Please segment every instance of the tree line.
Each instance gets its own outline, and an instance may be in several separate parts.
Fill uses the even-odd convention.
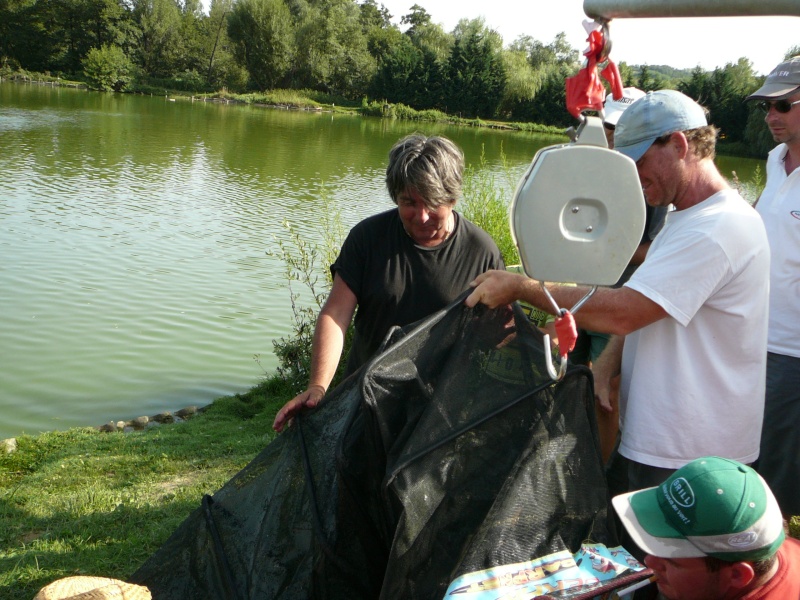
[[[206,15],[199,0],[0,0],[0,67],[81,78],[95,89],[123,91],[147,86],[198,93],[224,89],[238,93],[276,89],[311,90],[355,102],[366,98],[389,104],[402,104],[418,110],[433,109],[461,117],[535,123],[564,127],[575,123],[565,109],[564,81],[581,67],[582,55],[568,44],[563,33],[546,43],[524,35],[509,44],[481,19],[462,19],[450,33],[442,29],[420,4],[414,4],[396,26],[386,7],[370,0],[212,0]],[[681,90],[710,108],[712,121],[722,130],[725,144],[739,145],[742,154],[762,155],[771,144],[760,117],[743,99],[761,84],[748,59],[744,58],[712,71],[677,72],[669,67],[619,65],[624,83],[646,90],[672,88]],[[799,52],[797,45],[787,55]]]

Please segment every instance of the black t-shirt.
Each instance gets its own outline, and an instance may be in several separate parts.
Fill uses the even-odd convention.
[[[455,226],[453,234],[438,246],[427,248],[416,245],[403,228],[396,208],[364,219],[351,230],[331,270],[334,275],[338,274],[356,296],[358,304],[354,322],[355,332],[348,361],[347,374],[352,373],[372,356],[379,347],[391,327],[407,325],[419,320],[444,307],[469,287],[469,283],[478,275],[490,269],[504,269],[502,257],[495,243],[488,234],[455,212]]]

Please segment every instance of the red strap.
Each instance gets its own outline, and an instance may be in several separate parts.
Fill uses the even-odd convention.
[[[610,85],[612,94],[614,99],[618,100],[623,97],[623,88],[622,79],[617,65],[609,59],[605,68],[601,71],[601,75]]]
[[[583,53],[587,58],[587,64],[574,76],[566,79],[566,96],[567,110],[576,118],[580,118],[581,113],[587,110],[602,111],[605,96],[605,89],[600,79],[601,76],[609,82],[613,96],[616,100],[623,96],[621,76],[617,67],[609,58],[605,68],[598,74],[597,65],[602,55],[605,43],[602,31],[595,29],[588,35],[589,48]]]
[[[556,317],[554,325],[558,338],[559,352],[562,357],[565,356],[574,349],[577,339],[577,327],[573,316],[568,310],[563,310],[562,315]]]
[[[583,68],[574,76],[566,79],[566,99],[567,109],[573,117],[580,118],[581,113],[587,110],[594,110],[598,111],[602,109],[605,96],[605,90],[598,75],[596,67],[596,60],[589,56],[587,66]]]

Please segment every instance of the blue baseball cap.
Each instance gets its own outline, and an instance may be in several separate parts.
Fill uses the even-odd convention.
[[[636,161],[641,158],[657,138],[667,134],[699,128],[708,125],[705,109],[687,96],[675,90],[661,90],[653,92],[649,92],[643,97],[635,101],[620,117],[614,133],[614,149]]]

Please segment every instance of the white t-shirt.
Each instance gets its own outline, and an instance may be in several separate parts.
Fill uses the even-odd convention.
[[[767,184],[757,204],[757,210],[763,220],[771,248],[770,291],[770,304],[768,348],[771,352],[800,358],[800,167],[787,176],[783,160],[787,151],[786,144],[781,144],[770,152],[767,162]]]
[[[660,305],[670,315],[627,336],[624,347],[620,401],[622,438],[620,453],[640,463],[665,468],[678,468],[697,457],[715,455],[749,463],[758,457],[764,403],[768,306],[769,248],[763,224],[757,214],[734,190],[725,190],[688,209],[670,212],[662,231],[653,242],[646,260],[626,285]]]

